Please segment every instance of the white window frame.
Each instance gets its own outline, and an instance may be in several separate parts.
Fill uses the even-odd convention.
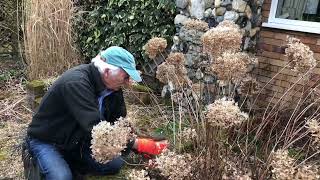
[[[302,21],[298,20],[294,20],[278,18],[275,17],[277,9],[278,1],[279,0],[272,0],[271,5],[270,12],[268,20],[268,22],[264,23],[262,23],[262,26],[265,27],[275,28],[289,30],[305,32],[314,33],[320,34],[320,23],[318,22]]]

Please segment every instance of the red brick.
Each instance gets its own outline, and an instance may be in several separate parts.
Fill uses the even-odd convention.
[[[287,39],[288,34],[284,33],[275,33],[275,34],[274,38],[277,39],[286,41]]]
[[[316,45],[309,45],[310,49],[315,53],[320,53],[320,46]]]
[[[282,74],[286,74],[292,76],[297,76],[297,73],[293,71],[290,69],[288,68],[290,67],[284,68],[280,67],[282,68],[278,71],[281,71]]]
[[[314,58],[319,61],[320,61],[320,53],[314,53]],[[320,65],[319,63],[318,65]]]
[[[265,17],[269,17],[270,11],[262,11],[262,16]]]
[[[271,1],[273,0],[265,0],[264,3],[265,4],[271,4]]]
[[[320,68],[315,68],[313,71],[313,73],[318,74],[320,74]]]
[[[300,39],[302,43],[306,44],[310,44],[314,45],[317,44],[317,39],[316,38],[308,37],[301,37]]]
[[[262,30],[260,33],[261,37],[266,37],[273,38],[275,33],[267,30]]]
[[[278,46],[286,45],[286,42],[285,41],[271,38],[264,37],[263,39],[262,37],[260,41],[266,44]]]
[[[271,51],[269,52],[273,51],[273,46],[268,44],[263,43],[259,43],[258,46],[259,49],[267,51]]]
[[[265,11],[270,11],[271,5],[272,4],[265,4],[262,6],[262,10]]]
[[[290,83],[286,81],[281,81],[281,82],[280,86],[288,88],[289,86],[290,88]]]
[[[285,52],[286,47],[282,46],[277,46],[273,45],[272,48],[272,52],[281,53],[279,54],[284,54]]]
[[[264,57],[265,57],[273,59],[280,59],[280,55],[281,54],[272,52],[264,51],[262,53],[263,58]]]
[[[262,17],[262,22],[268,22],[268,17]],[[263,28],[266,29],[268,28]]]
[[[279,60],[286,61],[288,61],[288,57],[284,54],[286,53],[278,53],[279,55]],[[285,49],[284,48],[284,50],[285,50]],[[275,53],[276,53],[276,52],[275,51]]]

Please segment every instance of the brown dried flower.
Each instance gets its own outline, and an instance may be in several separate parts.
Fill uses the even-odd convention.
[[[311,135],[313,138],[312,144],[316,147],[314,148],[320,149],[320,123],[315,119],[311,119],[306,122],[307,127],[311,133]]]
[[[160,170],[162,175],[166,176],[169,180],[182,180],[186,178],[187,177],[192,176],[191,172],[192,170],[191,161],[192,159],[190,154],[177,154],[174,152],[167,150],[155,159],[157,167]]]
[[[131,180],[150,180],[150,177],[148,176],[148,172],[142,169],[143,170],[140,170],[132,169],[128,175],[128,179]]]
[[[195,129],[189,128],[185,128],[178,134],[180,135],[178,135],[180,139],[184,142],[188,142],[192,141],[196,136],[197,138],[197,133]]]
[[[225,180],[229,180],[233,179],[238,180],[251,180],[252,173],[250,169],[245,166],[245,164],[243,164],[240,158],[236,156],[232,155],[230,155],[223,157],[222,160],[224,163],[224,170],[222,175],[222,179]]]
[[[298,168],[294,179],[299,180],[319,180],[320,178],[320,176],[319,171],[320,167],[316,165],[307,165],[305,164],[303,165]]]
[[[113,125],[106,121],[102,121],[98,124],[93,127],[92,132],[92,136],[91,145],[90,147],[92,151],[92,155],[94,159],[101,163],[106,163],[110,161],[121,154],[121,151],[125,149],[128,142],[133,135],[131,133],[131,128],[129,127],[128,120],[123,118],[119,118],[119,120]],[[118,135],[121,134],[121,136]]]
[[[190,80],[187,75],[187,71],[184,65],[174,65],[167,63],[169,62],[164,62],[158,66],[156,73],[156,78],[161,82],[167,84],[170,82],[172,83],[175,89],[181,89],[185,84],[189,84],[190,82]]]
[[[233,23],[234,22],[228,21],[223,21],[221,25],[211,29],[205,33],[202,37],[203,48],[204,52],[205,52],[214,57],[216,57],[222,54],[222,52],[227,51],[236,52],[240,50],[240,46],[242,41],[242,35],[238,26]]]
[[[224,80],[229,81],[240,82],[247,72],[247,66],[249,61],[246,60],[250,57],[245,53],[240,52],[236,53],[228,52],[224,52],[221,56],[217,58],[217,60],[213,63],[211,67],[211,71],[215,72],[219,80]]]
[[[271,158],[272,174],[273,178],[281,180],[289,180],[294,179],[295,170],[294,165],[295,160],[288,155],[288,152],[289,151],[280,149],[275,152],[273,152],[271,153],[272,157]]]
[[[227,27],[235,29],[239,29],[239,26],[232,21],[228,20],[226,20],[222,21],[221,23],[219,23],[217,27]]]
[[[299,39],[292,37],[288,37],[288,46],[285,51],[286,55],[291,62],[290,65],[293,71],[295,71],[303,74],[307,72],[311,69],[315,68],[317,64],[317,60],[314,57],[314,55],[310,48],[301,42],[300,41]]]
[[[246,95],[250,96],[258,94],[261,88],[261,86],[257,80],[256,82],[256,79],[249,75],[248,75],[244,78],[243,78],[240,84],[239,89],[239,94]]]
[[[156,37],[151,39],[146,43],[148,44],[145,44],[144,48],[149,57],[149,58],[153,59],[157,56],[164,51],[167,46],[167,42],[166,39],[162,38],[161,38]]]
[[[184,26],[188,29],[192,29],[201,31],[205,31],[209,30],[208,22],[207,24],[205,21],[197,20],[187,20],[184,24]]]
[[[183,67],[185,60],[185,58],[183,53],[170,53],[166,59],[165,61],[169,64],[173,65],[180,66],[182,65]]]
[[[227,100],[226,98],[222,98],[222,99],[217,100],[212,104],[208,105],[208,111],[206,115],[207,120],[210,125],[215,127],[215,126],[224,128],[228,128],[232,126],[241,124],[244,121],[248,119],[248,114],[241,111],[239,107],[237,105],[233,100]]]

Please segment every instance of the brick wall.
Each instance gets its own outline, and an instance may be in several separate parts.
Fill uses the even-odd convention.
[[[259,62],[259,67],[255,69],[254,74],[259,82],[264,86],[267,82],[271,82],[266,86],[261,98],[263,101],[258,104],[266,104],[267,102],[276,103],[292,85],[297,84],[282,98],[281,102],[284,103],[296,104],[296,103],[304,92],[311,88],[314,88],[316,84],[320,84],[320,66],[318,66],[311,75],[311,81],[306,81],[302,80],[297,83],[299,78],[295,72],[291,71],[289,67],[284,68],[288,62],[288,60],[284,53],[286,44],[286,37],[289,35],[300,39],[304,43],[309,46],[314,53],[316,59],[320,61],[320,34],[307,33],[262,27],[257,44],[257,54]],[[263,22],[267,22],[270,10],[271,0],[265,0],[262,8]]]

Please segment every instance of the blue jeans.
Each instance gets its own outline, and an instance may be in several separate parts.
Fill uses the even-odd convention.
[[[78,151],[70,152],[64,152],[55,146],[51,144],[32,138],[27,139],[28,148],[33,157],[37,160],[40,170],[47,180],[69,180],[73,179],[72,171],[77,170],[77,168],[81,168],[82,173],[89,173],[97,175],[106,175],[115,174],[119,172],[124,163],[121,157],[116,158],[110,162],[103,164],[97,162],[92,158],[90,148],[87,146]],[[85,170],[86,172],[82,171]]]

